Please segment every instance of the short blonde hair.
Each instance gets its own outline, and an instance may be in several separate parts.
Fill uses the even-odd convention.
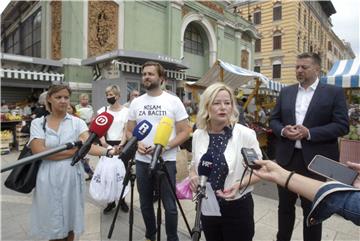
[[[112,92],[115,96],[120,96],[120,91],[121,91],[119,86],[117,85],[111,85],[107,87],[105,91],[106,95],[108,92]]]
[[[79,99],[84,99],[85,98],[89,99],[89,95],[86,93],[82,93],[79,95]]]
[[[232,127],[233,126],[238,122],[238,119],[239,113],[236,107],[236,104],[233,90],[228,86],[225,84],[221,82],[217,82],[206,88],[206,89],[200,98],[199,109],[196,119],[196,122],[197,128],[202,129],[208,130],[210,121],[210,116],[209,112],[211,104],[214,102],[215,98],[220,91],[224,90],[228,92],[230,96],[232,109],[232,113],[230,114],[229,123]]]

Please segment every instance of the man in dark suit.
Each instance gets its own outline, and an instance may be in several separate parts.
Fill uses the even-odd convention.
[[[288,170],[313,178],[320,180],[325,179],[308,171],[307,167],[313,157],[317,154],[323,155],[331,159],[338,160],[339,154],[337,138],[348,133],[349,129],[349,122],[347,113],[346,100],[342,88],[325,84],[319,82],[319,76],[321,67],[321,59],[316,53],[304,53],[297,56],[296,71],[296,76],[299,84],[289,86],[282,89],[279,96],[275,107],[272,112],[270,119],[270,126],[277,138],[276,153],[276,161],[283,167]],[[278,212],[278,227],[277,240],[280,241],[290,240],[292,234],[295,218],[295,205],[298,195],[282,187],[278,186],[279,201]],[[303,198],[300,198],[304,216],[303,229],[303,238],[307,241],[314,241],[321,240],[321,224],[310,227],[305,226],[306,217],[311,209],[311,202]]]

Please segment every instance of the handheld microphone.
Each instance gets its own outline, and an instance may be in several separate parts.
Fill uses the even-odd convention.
[[[174,121],[170,118],[166,116],[164,116],[160,121],[159,126],[158,124],[157,130],[155,134],[154,141],[155,147],[151,162],[149,168],[150,173],[154,170],[158,159],[161,154],[163,148],[167,146],[170,136],[172,132]]]
[[[128,159],[129,159],[129,153],[131,153],[133,148],[137,143],[139,141],[143,140],[150,132],[152,128],[152,124],[146,120],[144,120],[139,123],[138,123],[134,129],[132,134],[133,136],[126,144],[120,154],[118,158],[123,160]]]
[[[72,160],[71,165],[74,166],[77,162],[85,157],[85,156],[89,151],[93,142],[98,138],[104,136],[110,127],[112,123],[114,118],[111,114],[107,112],[104,112],[100,114],[91,122],[89,129],[90,134],[88,138],[84,144],[82,146],[75,154]]]
[[[199,183],[198,188],[203,189],[206,187],[206,183],[208,178],[210,175],[212,168],[213,163],[212,162],[212,157],[210,154],[206,153],[201,157],[198,167],[198,174],[200,178],[200,182]]]

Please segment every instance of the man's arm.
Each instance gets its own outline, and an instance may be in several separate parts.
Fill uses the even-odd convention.
[[[173,148],[181,144],[187,140],[188,139],[191,132],[191,128],[188,119],[184,119],[175,123],[175,126],[176,134],[175,138],[170,141],[169,140],[168,146],[171,148]]]
[[[279,96],[276,101],[276,105],[275,106],[271,112],[269,123],[270,127],[275,135],[279,138],[283,137],[282,136],[281,133],[283,128],[285,127],[282,122],[281,119],[281,101],[282,91],[281,91]]]
[[[130,120],[128,120],[126,127],[126,137],[128,141],[132,136],[132,133],[136,125],[136,121]]]
[[[311,128],[309,130],[312,142],[316,142],[327,141],[331,139],[335,139],[341,136],[346,135],[349,131],[349,121],[348,112],[346,104],[346,99],[343,90],[339,88],[336,93],[333,99],[334,106],[332,114],[332,119],[330,123],[325,125]]]

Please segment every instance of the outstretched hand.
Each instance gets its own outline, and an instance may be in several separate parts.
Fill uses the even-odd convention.
[[[353,186],[357,188],[360,188],[360,164],[358,163],[351,162],[347,162],[347,165],[351,168],[355,170],[359,173],[357,177],[353,183]]]

